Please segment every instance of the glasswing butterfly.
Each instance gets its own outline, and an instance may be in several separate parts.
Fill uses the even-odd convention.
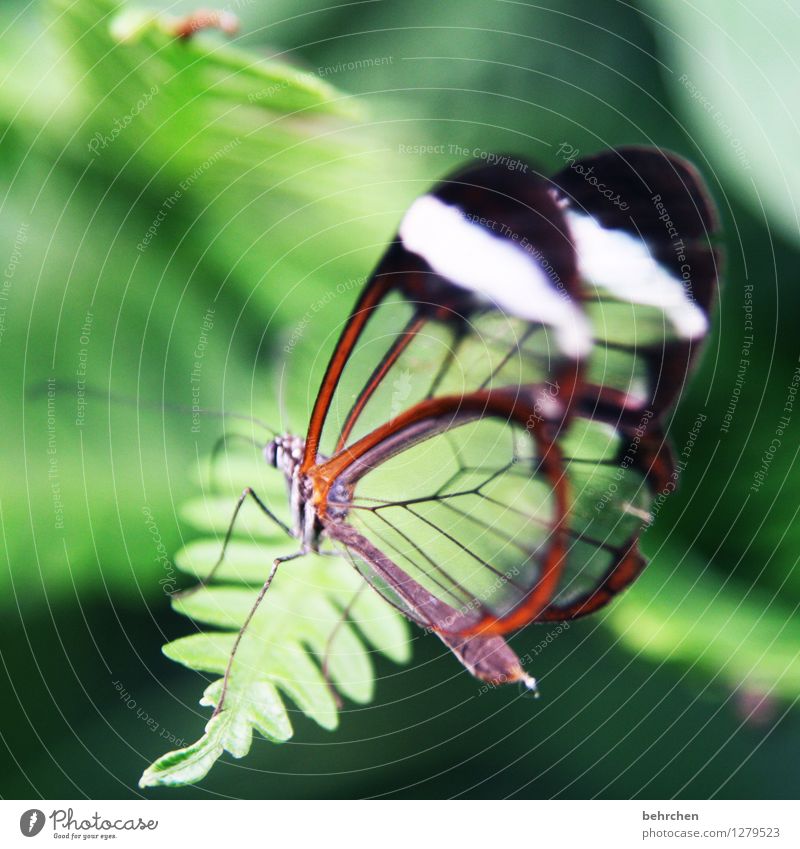
[[[263,598],[280,562],[332,545],[344,551],[369,584],[413,621],[437,634],[470,673],[490,684],[517,682],[536,688],[504,636],[531,623],[571,620],[598,610],[633,581],[646,564],[637,546],[653,495],[668,485],[675,465],[661,425],[681,390],[707,330],[717,287],[716,214],[697,170],[678,156],[656,148],[632,147],[610,150],[576,161],[549,179],[528,163],[525,170],[484,163],[460,169],[414,201],[353,309],[333,353],[315,403],[306,436],[278,435],[263,450],[266,460],[286,475],[293,526],[282,524],[252,490],[244,492],[236,510],[248,496],[301,543],[298,552],[276,561],[255,605]]]

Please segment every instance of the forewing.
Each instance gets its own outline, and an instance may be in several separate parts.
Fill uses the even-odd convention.
[[[649,409],[658,418],[674,403],[686,381],[691,366],[707,334],[717,289],[719,258],[715,245],[718,218],[697,170],[682,158],[657,148],[626,147],[575,160],[554,177],[577,257],[585,310],[591,320],[594,345],[585,370],[586,381],[603,389],[606,399],[631,408]]]
[[[367,285],[344,330],[325,377],[307,435],[304,471],[322,457],[334,455],[363,435],[425,399],[455,392],[466,394],[484,388],[539,383],[547,379],[559,383],[566,399],[578,380],[581,360],[591,348],[591,332],[580,302],[576,260],[568,229],[553,186],[533,169],[515,174],[490,166],[478,166],[457,173],[414,202],[401,222],[398,234]]]

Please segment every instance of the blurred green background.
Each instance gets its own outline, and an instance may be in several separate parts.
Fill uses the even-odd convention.
[[[800,41],[800,3],[766,2],[755,12],[739,0],[614,1],[380,0],[350,3],[241,0],[220,4],[241,18],[240,34],[231,41],[210,33],[179,45],[164,31],[165,21],[111,0],[5,0],[0,9],[0,464],[0,644],[4,689],[0,794],[5,797],[355,797],[370,796],[795,798],[800,790],[800,621],[798,419],[796,408],[800,248],[796,46]],[[199,787],[138,791],[140,771],[170,746],[158,733],[193,741],[209,715],[197,705],[203,681],[160,655],[161,644],[193,629],[169,607],[165,591],[178,581],[169,557],[198,534],[181,518],[180,505],[197,493],[196,469],[227,425],[186,411],[193,404],[278,420],[277,383],[288,384],[281,424],[300,432],[327,354],[348,308],[410,200],[456,163],[495,149],[527,156],[555,171],[562,142],[588,153],[617,144],[658,144],[685,154],[702,170],[720,207],[727,268],[712,339],[668,429],[679,452],[699,416],[705,416],[677,493],[668,499],[643,544],[653,560],[642,579],[610,609],[561,633],[533,662],[544,696],[534,703],[507,689],[481,695],[434,638],[415,634],[413,663],[399,668],[381,660],[375,702],[365,707],[345,706],[340,729],[332,734],[295,715],[296,737],[280,747],[259,740],[243,762],[225,758]],[[521,654],[537,644],[545,632],[531,628],[514,638]],[[149,2],[148,9],[176,15],[194,4]]]

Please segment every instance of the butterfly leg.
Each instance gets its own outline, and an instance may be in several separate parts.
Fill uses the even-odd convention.
[[[211,582],[224,561],[229,544],[240,512],[246,500],[250,498],[254,501],[261,511],[291,537],[293,537],[291,529],[269,510],[267,506],[251,487],[246,487],[239,497],[235,506],[232,517],[226,532],[219,557],[208,574],[193,587],[178,592],[173,595],[177,598],[185,597],[204,587]]]
[[[302,550],[289,555],[279,557],[274,560],[269,574],[237,635],[229,657],[224,675],[220,698],[213,713],[212,718],[221,712],[227,691],[234,659],[242,638],[271,585],[280,564],[304,556],[307,552]]]

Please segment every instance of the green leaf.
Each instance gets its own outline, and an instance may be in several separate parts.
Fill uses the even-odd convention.
[[[134,6],[110,0],[45,0],[49,25],[42,30],[35,13],[0,12],[9,27],[0,56],[0,173],[9,187],[0,214],[0,255],[16,263],[1,340],[5,366],[0,412],[8,427],[0,454],[4,470],[0,492],[9,563],[0,573],[0,604],[40,604],[76,590],[157,595],[172,582],[168,553],[181,537],[174,506],[190,493],[189,475],[173,473],[194,467],[227,422],[202,417],[196,431],[187,414],[159,410],[160,406],[193,404],[189,381],[206,310],[216,310],[202,365],[200,401],[206,407],[261,416],[272,402],[273,352],[281,346],[286,322],[298,323],[312,302],[344,281],[361,279],[390,235],[413,185],[373,190],[385,177],[391,154],[364,134],[350,100],[317,75],[229,46],[213,35],[177,42],[149,19],[137,39],[122,42],[114,33],[114,22]],[[52,377],[57,380],[55,455],[48,454],[47,400],[30,394]],[[306,338],[317,337],[318,325],[303,332],[292,373],[312,384],[300,353]],[[343,314],[352,304],[356,285],[348,283],[329,306]],[[76,424],[81,403],[76,372],[86,364],[86,423]],[[305,413],[304,393],[293,393],[290,403]],[[30,587],[31,551],[35,551],[36,587]],[[89,346],[81,342],[88,319],[92,320]],[[260,484],[258,473],[237,486]],[[16,581],[25,581],[25,594],[14,592]],[[253,427],[248,435],[261,440],[264,432]],[[104,146],[89,147],[99,133]]]
[[[318,295],[368,271],[396,227],[397,219],[416,190],[412,184],[403,185],[402,176],[416,174],[415,163],[399,159],[361,125],[358,102],[313,73],[227,45],[222,37],[203,33],[189,39],[175,39],[166,31],[167,19],[157,14],[145,15],[134,28],[125,23],[135,6],[112,0],[48,0],[61,41],[69,46],[68,59],[82,83],[83,113],[74,135],[76,156],[122,179],[130,179],[147,192],[158,211],[187,216],[190,239],[214,254],[224,271],[219,282],[270,319],[273,338],[276,319],[296,322]],[[339,298],[335,301],[343,313],[351,300]],[[164,238],[160,228],[145,248]]]
[[[287,713],[277,689],[267,681],[253,684],[246,704],[237,704],[236,709],[226,709],[209,721],[206,727],[206,733],[193,745],[165,754],[146,770],[141,779],[140,786],[178,786],[197,782],[205,776],[225,750],[237,757],[244,757],[250,749],[253,729],[257,729],[265,738],[273,742],[284,742],[292,736],[292,727]],[[211,684],[205,691],[201,704],[217,705],[221,688],[221,680]]]
[[[306,109],[344,115],[361,115],[362,110],[355,101],[341,94],[333,87],[317,76],[273,59],[268,63],[255,62],[252,54],[220,43],[212,36],[203,34],[178,42],[172,33],[175,17],[169,14],[122,6],[117,0],[92,0],[82,4],[86,12],[82,20],[89,26],[103,14],[112,15],[104,28],[113,41],[139,52],[142,57],[166,51],[170,54],[170,60],[183,69],[195,70],[201,77],[193,80],[197,89],[214,92],[217,97],[232,103],[246,103],[257,108],[281,112],[300,112]],[[69,0],[50,0],[55,7],[67,8],[73,5]]]
[[[172,785],[196,782],[205,776],[225,750],[239,759],[249,752],[254,729],[276,743],[292,737],[292,724],[282,698],[288,697],[301,712],[327,730],[338,726],[337,705],[320,665],[325,657],[329,679],[342,694],[356,703],[366,703],[373,697],[374,677],[371,656],[373,651],[401,663],[410,659],[406,620],[368,588],[361,577],[341,558],[310,555],[282,565],[242,638],[234,658],[222,710],[208,722],[205,735],[193,745],[163,756],[142,775],[141,786]],[[225,584],[208,585],[174,601],[176,611],[213,630],[195,633],[165,645],[164,654],[191,669],[223,675],[238,632],[253,606],[257,591],[252,584],[262,584],[275,557],[291,552],[296,542],[271,535],[258,542],[243,539],[244,529],[236,524],[237,538],[233,540],[217,578]],[[185,547],[176,557],[178,567],[198,578],[207,576],[219,557],[219,541],[199,540]],[[221,692],[221,678],[206,690],[202,704],[218,705]],[[198,512],[203,528],[218,528],[212,512]],[[230,522],[230,500],[226,516]]]
[[[645,4],[656,17],[655,31],[663,50],[675,105],[697,134],[697,145],[729,184],[736,187],[758,217],[766,212],[772,225],[794,241],[798,239],[796,199],[800,190],[800,161],[797,156],[797,133],[795,110],[797,95],[797,69],[794,51],[800,37],[800,17],[795,3],[771,3],[762,10],[746,3],[731,3],[724,0],[698,0],[692,3],[669,0],[649,0]]]
[[[691,552],[684,552],[677,544],[661,546],[643,573],[604,617],[618,637],[629,649],[658,661],[681,663],[734,690],[739,689],[794,700],[800,690],[800,624],[794,608],[755,586],[742,584],[736,577],[724,576]]]

